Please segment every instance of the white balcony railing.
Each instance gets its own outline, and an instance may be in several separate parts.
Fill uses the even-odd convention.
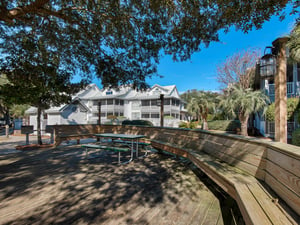
[[[289,95],[294,94],[294,82],[287,82],[287,94]],[[268,91],[269,96],[274,96],[275,94],[275,84],[269,84],[269,93]]]

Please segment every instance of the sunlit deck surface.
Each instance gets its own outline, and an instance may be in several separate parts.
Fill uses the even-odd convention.
[[[104,224],[108,225],[129,224],[213,224],[243,224],[240,214],[233,200],[225,194],[187,160],[176,158],[170,155],[163,155],[153,152],[143,159],[135,159],[131,163],[123,165],[117,165],[117,155],[101,151],[93,151],[91,155],[99,157],[86,160],[84,150],[79,145],[63,146],[53,150],[32,150],[6,155],[0,155],[0,224]]]

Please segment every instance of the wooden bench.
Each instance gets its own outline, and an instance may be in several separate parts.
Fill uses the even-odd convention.
[[[131,149],[122,147],[112,146],[103,145],[89,144],[84,144],[86,145],[81,145],[81,147],[85,148],[86,156],[87,158],[88,156],[88,149],[100,149],[110,151],[118,152],[118,163],[121,164],[125,164],[131,162],[133,158],[133,157],[132,153],[131,156],[130,160],[126,161],[121,163],[121,159],[120,161],[121,156],[121,152],[126,152],[131,151]]]
[[[55,146],[56,146],[60,145],[63,141],[76,140],[78,145],[79,143],[80,145],[80,139],[94,138],[93,137],[95,136],[92,134],[85,133],[87,134],[59,134],[55,135]]]
[[[284,225],[291,224],[299,224],[277,203],[278,199],[264,187],[260,181],[252,175],[246,172],[228,164],[214,156],[208,154],[203,151],[197,151],[180,147],[180,146],[156,140],[151,140],[151,143],[154,148],[172,153],[189,159],[209,177],[219,186],[231,196],[235,199],[240,209],[246,224],[256,225],[257,224],[280,224]]]

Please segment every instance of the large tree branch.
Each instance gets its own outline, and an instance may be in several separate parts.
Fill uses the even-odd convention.
[[[4,5],[3,0],[2,2],[2,6],[0,10],[1,14],[0,16],[0,20],[11,23],[14,23],[14,19],[19,19],[25,15],[26,14],[35,12],[40,8],[41,8],[50,1],[48,0],[36,0],[30,4],[22,7],[18,7],[11,9],[7,9],[7,5]]]

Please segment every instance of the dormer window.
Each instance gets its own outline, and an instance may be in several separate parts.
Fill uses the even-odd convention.
[[[106,90],[106,95],[112,95],[114,93],[110,90],[108,90],[107,92]]]

